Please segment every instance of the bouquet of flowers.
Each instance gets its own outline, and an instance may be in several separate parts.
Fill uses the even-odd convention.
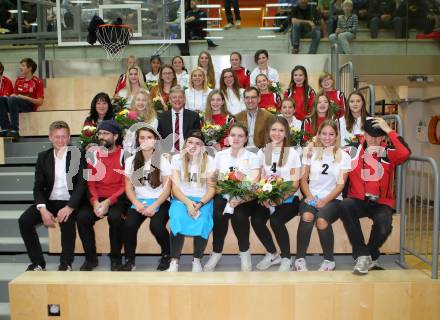
[[[359,136],[355,135],[350,135],[349,137],[345,138],[345,141],[346,145],[347,145],[359,142]]]
[[[146,87],[149,92],[154,86],[158,85],[158,82],[153,80],[149,80],[151,81],[147,81],[145,84]]]
[[[278,112],[275,106],[271,105],[267,107],[266,110],[275,115],[279,114],[278,113]]]
[[[227,130],[227,125],[222,126],[215,124],[208,123],[204,123],[201,129],[202,134],[204,138],[207,143],[207,145],[213,145],[218,142],[223,138],[226,128]]]
[[[80,142],[82,147],[85,148],[90,144],[95,143],[93,144],[98,144],[98,140],[96,135],[97,127],[92,125],[86,125],[82,128],[81,133],[79,139],[80,137]]]
[[[114,112],[117,113],[123,110],[127,102],[127,99],[123,97],[120,97],[119,100],[112,100],[112,104]]]
[[[205,119],[205,112],[201,111],[197,111],[200,119],[201,124],[202,123],[204,123]]]
[[[290,145],[294,147],[299,147],[304,146],[305,142],[311,138],[310,134],[307,132],[303,130],[299,129],[295,127],[291,127],[290,130]],[[305,137],[306,139],[303,138]]]
[[[281,86],[279,82],[271,81],[270,80],[269,88],[268,88],[270,92],[273,92],[280,96],[282,96],[282,91]]]
[[[160,113],[167,110],[171,109],[171,105],[170,102],[167,102],[165,107],[164,108],[163,101],[163,100],[160,95],[158,95],[154,98],[153,99],[153,107],[155,108],[156,112]]]
[[[336,116],[339,111],[340,111],[340,107],[332,100],[330,100],[329,103],[329,107],[331,111],[333,116]]]
[[[229,200],[234,198],[238,199],[246,199],[253,196],[254,192],[252,190],[252,183],[241,173],[237,171],[231,171],[223,176],[222,179],[217,180],[217,188],[220,195],[221,193],[228,202],[222,214],[228,213],[233,215],[234,209],[229,205]]]
[[[273,176],[267,176],[260,180],[256,185],[255,192],[255,196],[260,204],[269,201],[269,202],[277,205],[282,203],[286,194],[292,191],[292,182],[288,181],[285,181],[280,177],[272,175]],[[275,211],[275,207],[271,206],[269,208],[271,214]]]
[[[123,110],[117,113],[114,118],[121,128],[121,129],[124,133],[125,129],[128,129],[133,125],[138,122],[143,120],[138,116],[138,115],[136,111],[125,109],[123,109]]]

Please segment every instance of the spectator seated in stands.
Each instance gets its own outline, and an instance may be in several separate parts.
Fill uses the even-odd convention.
[[[0,97],[5,97],[10,96],[13,92],[13,86],[11,80],[7,77],[3,75],[4,71],[4,67],[2,63],[0,61]]]
[[[112,119],[114,115],[113,113],[111,101],[107,93],[102,92],[95,95],[91,103],[90,114],[85,120],[83,126],[92,126],[97,127],[103,121]]]
[[[338,18],[337,28],[335,32],[328,37],[332,45],[337,43],[339,52],[347,54],[351,54],[352,50],[349,42],[351,42],[356,36],[358,21],[357,15],[352,13],[353,9],[353,4],[351,0],[344,0],[343,5],[344,15],[340,15]]]
[[[414,28],[418,29],[422,29],[425,34],[432,32],[435,22],[435,18],[429,14],[429,9],[428,2],[424,0],[403,0],[397,9],[396,16],[401,17],[403,24],[403,29],[404,37],[409,38],[409,29]]]
[[[320,15],[315,6],[309,5],[309,0],[299,0],[297,5],[292,8],[289,18],[290,18],[292,24],[291,39],[291,43],[293,48],[291,53],[295,54],[299,53],[300,41],[300,37],[308,37],[312,38],[308,53],[311,54],[316,54],[319,45],[320,39],[321,34],[320,29],[321,20]]]
[[[26,58],[20,61],[20,69],[21,75],[15,80],[14,93],[7,97],[0,97],[0,124],[2,128],[0,136],[6,137],[4,136],[12,137],[14,141],[19,141],[19,113],[37,111],[38,107],[42,105],[44,100],[44,92],[43,81],[34,75],[38,65],[30,58]]]
[[[369,2],[372,0],[353,0],[353,12],[356,13],[356,14],[360,20],[366,20],[368,17],[368,12]]]
[[[396,11],[396,4],[394,0],[370,0],[369,13],[370,18],[369,26],[371,34],[371,38],[377,38],[378,36],[379,28],[385,28],[389,29],[393,28],[395,38],[402,38],[402,18],[395,15]]]

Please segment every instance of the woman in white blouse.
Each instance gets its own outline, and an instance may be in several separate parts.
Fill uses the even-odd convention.
[[[226,106],[229,112],[234,115],[242,111],[246,110],[243,94],[244,90],[245,89],[241,88],[237,77],[235,72],[231,68],[227,68],[222,71],[220,78],[220,90],[223,94],[225,98]]]
[[[168,219],[168,212],[170,205],[168,201],[171,189],[171,168],[168,160],[163,156],[159,142],[161,138],[159,134],[154,128],[146,126],[141,128],[136,131],[136,145],[139,150],[136,154],[128,158],[125,163],[125,170],[126,194],[128,199],[131,203],[131,207],[127,210],[123,233],[125,256],[125,263],[122,267],[122,271],[131,271],[135,270],[135,255],[137,243],[137,233],[141,225],[145,219],[150,218],[150,229],[156,240],[160,244],[162,257],[157,270],[163,271],[167,269],[169,265],[170,247],[170,240],[168,231],[166,227]]]
[[[190,80],[190,84],[189,88],[185,90],[186,101],[185,108],[191,110],[199,112],[200,111],[204,111],[206,106],[206,101],[207,97],[211,90],[208,86],[206,78],[204,71],[200,68],[195,68],[191,73]]]
[[[340,136],[341,146],[345,146],[365,133],[363,129],[365,121],[370,118],[367,113],[365,99],[363,95],[359,91],[354,91],[349,95],[348,100],[347,98],[349,107],[346,111],[345,116],[339,118],[340,130]]]
[[[176,56],[172,59],[171,63],[174,70],[176,74],[177,82],[178,85],[185,89],[188,88],[189,84],[189,76],[185,67],[183,59],[181,56]]]
[[[265,74],[268,78],[271,81],[275,82],[279,82],[279,74],[277,70],[273,68],[269,67],[268,63],[269,57],[268,51],[264,49],[263,49],[256,51],[256,52],[254,56],[254,60],[257,65],[258,66],[252,70],[250,77],[250,82],[251,86],[255,86],[256,84],[256,77],[260,74]]]
[[[205,144],[203,136],[199,130],[194,130],[189,133],[184,145],[184,149],[180,153],[173,156],[171,163],[172,173],[172,189],[173,197],[169,211],[171,236],[171,262],[168,271],[177,273],[179,265],[179,260],[184,243],[185,236],[193,236],[194,248],[192,268],[192,272],[202,272],[201,259],[202,259],[209,235],[213,227],[213,203],[212,199],[215,194],[215,182],[213,178],[214,166],[214,162],[205,148]]]

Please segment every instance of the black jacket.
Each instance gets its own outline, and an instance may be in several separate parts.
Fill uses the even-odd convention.
[[[190,131],[194,129],[200,129],[201,125],[199,115],[195,112],[187,109],[183,109],[183,135],[185,139],[186,139]],[[173,134],[174,130],[172,123],[172,109],[167,111],[166,111],[159,114],[158,123],[158,131],[163,139],[166,139],[168,136]]]
[[[44,204],[48,201],[54,185],[55,173],[55,166],[54,151],[53,148],[39,153],[36,165],[34,187],[33,192],[35,205]],[[66,160],[66,169],[68,188],[71,196],[67,204],[70,207],[74,209],[78,209],[85,193],[86,187],[86,182],[83,176],[83,170],[85,167],[85,160],[79,149],[75,149],[78,151],[74,153],[70,150],[67,151]],[[72,155],[75,157],[81,157],[76,161],[72,161]],[[72,169],[70,167],[72,162]],[[71,174],[68,173],[70,169]],[[76,168],[73,166],[79,166]]]

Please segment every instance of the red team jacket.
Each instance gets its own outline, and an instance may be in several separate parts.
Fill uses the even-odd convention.
[[[14,89],[11,81],[8,77],[4,76],[0,76],[0,96],[10,96],[14,91]]]
[[[241,87],[245,89],[249,87],[250,85],[250,71],[247,69],[243,67],[239,68],[241,69],[234,70],[235,73],[237,77]]]
[[[346,108],[346,101],[344,93],[338,90],[330,90],[325,93],[330,102],[332,102],[336,104],[339,108],[339,110],[336,114],[337,118],[344,116]]]
[[[277,94],[273,92],[269,92],[267,93],[261,93],[260,97],[259,108],[266,109],[270,107],[275,107],[277,111],[280,111],[281,101],[281,97]]]
[[[23,76],[19,76],[16,80],[14,88],[14,93],[17,95],[22,95],[30,97],[35,99],[44,98],[44,89],[43,82],[39,77],[33,76],[29,81]],[[35,105],[34,104],[33,108],[35,112],[39,106]]]
[[[348,189],[347,197],[365,200],[365,193],[371,193],[379,195],[378,203],[394,208],[395,206],[395,198],[392,189],[392,185],[395,167],[404,162],[409,158],[411,151],[405,141],[395,131],[391,131],[388,135],[391,145],[383,144],[384,150],[382,156],[364,157],[364,149],[366,145],[365,139],[362,137],[360,142],[350,145],[347,149],[352,153],[356,153],[353,158],[352,154],[352,169],[349,174]],[[364,181],[365,174],[375,176],[375,181]],[[361,171],[365,170],[363,175]]]
[[[304,87],[295,87],[292,93],[292,88],[288,88],[284,93],[284,98],[292,98],[295,102],[295,117],[300,120],[303,121],[306,116],[312,111],[314,103],[315,97],[315,92],[310,86],[307,93],[308,97],[307,106],[304,105]]]

